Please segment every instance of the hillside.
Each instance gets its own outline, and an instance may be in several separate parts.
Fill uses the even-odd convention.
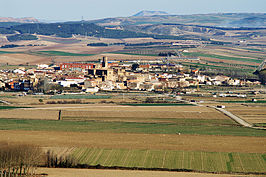
[[[0,17],[0,22],[10,22],[25,23],[37,23],[40,22],[36,19],[32,17],[17,18],[9,17]]]
[[[148,34],[144,32],[138,31],[132,31],[125,29],[121,30],[105,28],[91,23],[77,22],[71,22],[73,23],[67,22],[69,23],[48,23],[50,24],[39,23],[23,24],[15,26],[12,26],[8,28],[0,28],[0,34],[12,34],[19,33],[20,35],[27,34],[45,35],[50,36],[54,36],[66,38],[72,37],[74,35],[79,35],[92,37],[103,38],[112,38],[116,39],[131,38],[144,38],[165,39],[169,39],[184,40],[189,39],[206,40],[210,40],[204,37],[190,36],[174,36],[167,34],[163,35],[157,34]]]
[[[259,21],[255,27],[266,27],[266,23],[265,19],[266,15],[265,13],[226,13],[208,14],[204,14],[182,15],[168,15],[164,14],[162,15],[158,15],[154,14],[154,16],[146,15],[143,11],[133,16],[129,17],[108,18],[90,21],[90,22],[98,24],[104,26],[115,26],[122,25],[120,26],[131,25],[156,24],[169,23],[177,23],[181,24],[200,25],[210,26],[231,27],[254,27],[254,23],[250,23],[251,20],[256,23],[258,19]]]

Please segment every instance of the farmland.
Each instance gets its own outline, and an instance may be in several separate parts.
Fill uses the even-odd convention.
[[[248,95],[248,99],[238,98],[213,98],[209,90],[229,91],[224,87],[202,89],[204,96],[182,95],[185,100],[204,100],[203,106],[196,106],[185,103],[143,103],[146,97],[152,97],[158,100],[165,100],[156,94],[144,93],[105,93],[93,95],[83,94],[71,94],[50,96],[46,95],[39,96],[33,95],[22,97],[12,93],[1,94],[1,99],[11,103],[12,108],[26,106],[30,108],[12,109],[0,109],[0,141],[12,143],[27,143],[40,146],[44,149],[50,149],[61,155],[65,152],[69,153],[78,159],[79,163],[94,166],[98,165],[110,167],[119,166],[126,168],[135,168],[167,170],[184,170],[201,172],[238,173],[265,173],[265,135],[265,130],[258,130],[242,127],[221,113],[211,108],[204,106],[221,104],[226,105],[226,109],[246,120],[257,125],[265,125],[264,99],[258,99],[257,103],[250,102],[251,98],[257,98],[253,95]],[[50,62],[52,56],[55,63],[71,61],[89,61],[98,59],[102,56],[102,52],[112,60],[119,60],[158,59],[157,54],[144,51],[140,55],[136,53],[126,53],[121,46],[111,47],[88,47],[84,45],[90,40],[73,43],[71,47],[64,43],[57,44],[47,43],[47,46],[38,46],[30,52],[29,48],[20,48],[15,52],[8,50],[1,53],[0,60],[3,64],[2,69],[16,67],[5,63],[19,64],[23,67],[34,67],[30,64]],[[252,73],[264,55],[264,50],[258,49],[253,50],[218,46],[207,46],[203,48],[189,49],[188,55],[198,55],[202,61],[196,62],[180,62],[186,66],[194,66],[191,68],[207,68],[220,70],[230,69],[247,73]],[[61,121],[57,121],[59,110],[62,110]],[[80,100],[79,104],[70,103],[76,100]],[[179,173],[170,173],[174,175],[179,175]],[[29,66],[25,65],[29,60]],[[122,53],[116,53],[116,50]]]
[[[200,53],[193,52],[189,53],[183,53],[186,55],[191,56],[189,55],[196,56],[204,57],[213,58],[225,60],[231,60],[241,61],[252,62],[259,63],[263,62],[260,60],[249,58],[233,57],[224,56],[212,54],[206,54]]]
[[[99,165],[107,167],[123,167],[127,168],[154,169],[182,170],[188,170],[206,172],[211,172],[244,173],[248,172],[255,173],[264,173],[266,169],[265,154],[251,153],[233,153],[211,152],[201,152],[193,151],[195,152],[183,151],[159,150],[138,150],[130,149],[132,150],[122,149],[108,149],[90,148],[92,149],[84,148],[74,148],[76,149],[71,149],[72,151],[71,155],[76,159],[77,159],[79,164],[85,164],[90,166],[94,166]]]
[[[254,130],[252,129],[234,126],[230,126],[230,122],[224,121],[221,125],[221,121],[219,124],[221,126],[217,126],[217,122],[205,121],[205,124],[198,121],[178,121],[175,123],[153,123],[131,122],[115,122],[81,121],[66,121],[58,122],[60,121],[40,120],[29,120],[7,119],[0,119],[0,129],[5,130],[20,130],[43,131],[59,131],[82,132],[99,132],[122,133],[133,133],[156,134],[174,134],[178,133],[187,134],[194,134],[217,135],[222,135],[245,136],[266,136],[265,131],[261,130]],[[178,122],[183,122],[179,124]]]

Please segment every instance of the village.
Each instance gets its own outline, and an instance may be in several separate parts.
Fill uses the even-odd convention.
[[[23,67],[19,67],[15,69],[6,69],[0,70],[0,89],[3,91],[21,91],[31,93],[49,93],[56,94],[63,93],[78,93],[82,92],[87,93],[93,93],[101,91],[117,91],[122,90],[166,92],[170,90],[186,88],[199,88],[199,86],[245,86],[260,85],[261,83],[257,81],[242,80],[221,75],[211,76],[202,75],[198,69],[190,69],[178,64],[172,64],[155,61],[133,61],[129,62],[123,61],[108,61],[108,57],[104,57],[98,61],[89,63],[62,63],[55,65],[40,64],[36,68],[26,69]]]

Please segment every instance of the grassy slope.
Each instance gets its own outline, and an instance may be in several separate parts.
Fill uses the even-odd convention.
[[[194,134],[217,135],[222,135],[245,136],[266,136],[266,132],[263,130],[258,130],[231,125],[226,122],[220,126],[217,126],[217,123],[212,123],[206,124],[191,120],[190,122],[184,123],[147,123],[125,122],[106,122],[84,121],[62,121],[40,120],[29,120],[7,119],[0,119],[0,130],[22,130],[45,131],[57,131],[90,132],[101,132],[124,133],[133,133],[156,134],[174,134],[178,133],[187,134]]]

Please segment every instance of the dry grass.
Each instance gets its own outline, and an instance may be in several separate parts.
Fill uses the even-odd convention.
[[[209,135],[185,135],[155,134],[144,134],[122,133],[90,133],[68,132],[39,131],[31,131],[1,130],[0,133],[0,141],[5,141],[11,143],[29,143],[43,147],[77,147],[100,148],[129,149],[147,149],[170,150],[193,151],[218,152],[232,152],[255,153],[266,153],[266,138],[264,137],[217,136]]]

